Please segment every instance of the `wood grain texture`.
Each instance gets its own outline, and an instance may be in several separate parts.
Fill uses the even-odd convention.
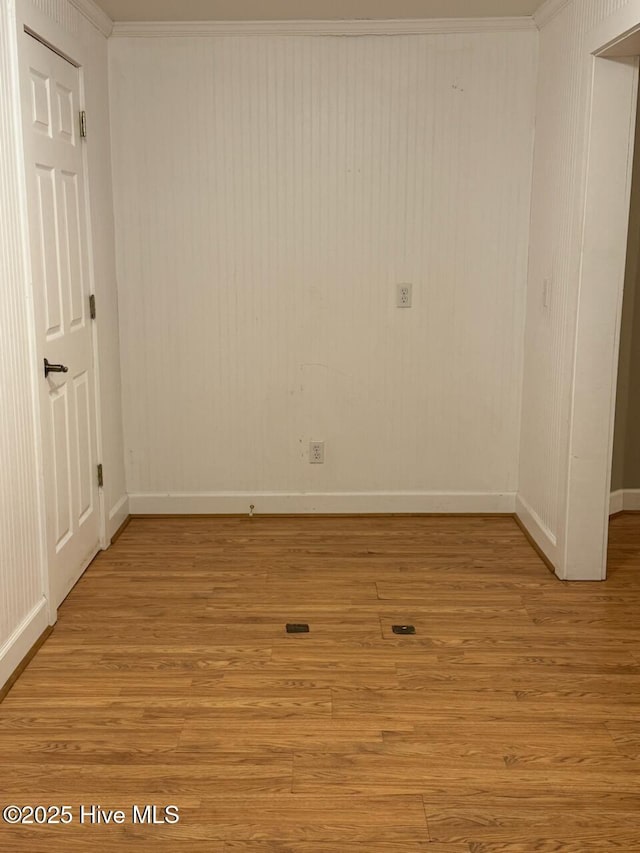
[[[0,827],[0,848],[21,853],[129,850],[205,853],[581,853],[640,850],[640,624],[640,517],[623,515],[612,521],[609,580],[603,584],[564,585],[549,573],[511,517],[482,517],[133,519],[111,550],[100,554],[61,608],[57,627],[0,706],[1,803],[82,803],[129,810],[134,803],[178,804],[182,818],[177,826]],[[396,621],[416,624],[416,636],[398,637],[389,630]],[[309,622],[309,635],[286,635],[287,621]]]

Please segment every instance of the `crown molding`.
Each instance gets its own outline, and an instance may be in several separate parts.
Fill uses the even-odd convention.
[[[92,0],[69,0],[70,4],[74,7],[107,38],[111,36],[114,26],[113,22],[109,16]]]
[[[541,29],[557,16],[573,0],[546,0],[537,10],[534,14],[534,20],[538,29]]]
[[[116,22],[113,26],[113,37],[163,38],[170,37],[255,36],[358,36],[385,35],[409,35],[487,33],[522,31],[535,31],[537,27],[532,17],[504,17],[498,18],[399,19],[389,20],[322,20],[242,21]]]

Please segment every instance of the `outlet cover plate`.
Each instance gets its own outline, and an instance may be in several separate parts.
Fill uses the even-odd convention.
[[[412,308],[412,283],[401,283],[397,285],[397,308]]]
[[[325,459],[324,450],[324,441],[311,441],[309,448],[309,460],[310,464],[324,464]]]

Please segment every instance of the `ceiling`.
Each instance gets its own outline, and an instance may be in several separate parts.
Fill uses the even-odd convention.
[[[115,21],[160,21],[315,20],[457,18],[531,16],[541,4],[542,0],[97,0],[98,5]]]

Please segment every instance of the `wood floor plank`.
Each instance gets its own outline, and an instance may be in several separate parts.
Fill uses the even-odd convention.
[[[479,780],[491,779],[491,774],[506,776],[505,765],[498,752],[451,747],[438,750],[434,749],[424,754],[400,754],[388,752],[383,748],[366,747],[351,755],[334,752],[295,753],[293,767],[293,791],[297,794],[309,794],[314,792],[325,795],[341,792],[348,794],[384,793],[389,794],[410,794],[418,790],[426,791],[437,780],[452,778],[458,784],[477,784]]]
[[[345,842],[286,842],[240,841],[240,842],[225,842],[224,853],[469,853],[469,846],[465,844],[443,844],[430,842],[404,843],[400,842],[388,843],[381,843],[369,842],[365,844]]]
[[[3,771],[3,789],[6,796],[24,795],[38,789],[46,791],[49,798],[55,803],[69,791],[80,791],[93,803],[97,794],[105,791],[111,794],[121,792],[141,798],[182,795],[205,795],[242,793],[246,795],[291,793],[291,759],[287,755],[251,756],[220,753],[209,761],[190,760],[188,755],[181,756],[179,762],[167,763],[164,755],[158,755],[153,763],[134,763],[129,760],[104,760],[98,755],[93,765],[88,754],[83,764],[66,763],[58,756],[47,760],[43,757],[41,763],[13,763]],[[43,769],[46,773],[46,783],[42,781]]]
[[[400,720],[424,725],[430,720],[445,717],[452,721],[460,717],[467,718],[472,707],[474,714],[482,718],[509,718],[518,714],[525,703],[519,703],[512,689],[497,685],[483,691],[479,690],[472,697],[463,691],[458,692],[448,689],[439,692],[422,690],[349,688],[337,688],[332,690],[333,718],[346,720],[363,719],[371,721]]]
[[[588,837],[582,837],[578,839],[564,839],[558,836],[521,839],[513,842],[493,841],[487,841],[475,842],[469,845],[470,853],[610,853],[610,851],[628,851],[634,853],[640,852],[640,844],[635,833],[620,832],[613,838],[606,835],[602,838]]]
[[[431,749],[419,754],[394,753],[373,749],[360,750],[356,755],[303,753],[294,755],[293,776],[293,793],[331,794],[339,790],[351,794],[382,793],[398,794],[413,793],[418,787],[428,800],[430,794],[440,796],[445,788],[458,798],[492,787],[497,790],[518,789],[533,797],[549,787],[559,788],[564,784],[585,788],[593,792],[608,791],[614,788],[631,793],[635,791],[640,768],[637,762],[615,762],[609,754],[609,762],[564,763],[548,760],[544,763],[522,762],[506,763],[497,750],[453,746],[448,749]]]
[[[552,727],[547,725],[525,726],[521,723],[501,723],[478,726],[476,722],[469,726],[442,726],[416,727],[413,732],[382,732],[385,754],[422,757],[425,762],[441,761],[442,757],[451,756],[455,759],[464,756],[469,767],[487,761],[488,757],[497,758],[505,768],[589,768],[612,771],[623,770],[627,773],[638,772],[639,767],[634,760],[624,762],[603,725],[593,727],[589,742],[571,726],[558,724]]]
[[[431,837],[444,843],[450,842],[476,844],[482,841],[509,841],[513,843],[517,838],[521,842],[548,837],[549,827],[554,827],[557,833],[561,829],[560,837],[567,841],[580,839],[584,842],[589,839],[602,841],[620,835],[627,838],[635,834],[640,846],[640,819],[637,813],[620,811],[598,811],[597,827],[594,823],[592,812],[586,808],[541,809],[533,802],[529,805],[524,801],[499,808],[493,807],[488,803],[471,806],[467,803],[451,799],[446,808],[435,810],[427,804],[427,816]]]
[[[500,648],[477,650],[473,649],[447,650],[438,650],[436,659],[429,658],[429,668],[419,669],[398,665],[398,674],[410,687],[409,679],[415,679],[415,684],[424,683],[431,677],[446,680],[454,680],[471,676],[480,677],[503,678],[507,676],[513,678],[529,677],[534,678],[547,674],[553,678],[576,677],[593,675],[598,678],[619,675],[640,676],[640,667],[632,652],[618,650],[594,650],[590,648],[577,649],[570,654],[547,648],[508,650]]]
[[[348,797],[338,794],[331,796],[305,796],[238,798],[219,797],[204,803],[203,808],[211,825],[215,825],[218,837],[228,840],[254,841],[258,840],[300,842],[304,841],[364,843],[425,843],[429,838],[422,797],[418,796],[360,796]]]
[[[49,853],[63,849],[72,853],[118,853],[131,850],[145,850],[163,853],[226,853],[225,842],[213,839],[191,839],[175,833],[173,838],[158,839],[153,830],[143,833],[129,828],[81,827],[79,832],[64,827],[64,848],[60,847],[61,833],[57,830],[45,827],[38,827],[29,831],[22,828],[0,829],[0,845],[6,845],[1,849],[15,853]]]
[[[459,721],[432,720],[426,725],[414,725],[410,731],[382,731],[386,750],[419,754],[424,749],[429,750],[435,747],[467,746],[478,749],[497,748],[504,754],[509,750],[535,749],[577,753],[588,755],[593,753],[611,753],[612,741],[605,723],[595,724],[590,727],[588,741],[581,728],[566,720],[558,720],[551,726],[544,720],[526,720],[518,717],[513,720],[479,720],[471,714]]]
[[[361,721],[343,723],[329,719],[316,719],[311,727],[306,719],[288,720],[284,726],[280,720],[264,721],[252,721],[250,727],[238,721],[225,722],[224,727],[214,726],[209,719],[190,719],[183,727],[179,740],[179,748],[190,751],[198,749],[207,754],[215,754],[224,750],[243,752],[250,750],[282,750],[290,754],[307,750],[314,751],[330,748],[337,751],[357,752],[361,747],[383,745],[383,735],[379,726]],[[405,731],[412,726],[405,726]]]
[[[252,666],[248,664],[241,668],[223,671],[221,675],[220,686],[224,688],[236,688],[241,689],[249,687],[270,689],[287,688],[324,688],[357,686],[386,688],[400,686],[395,666],[392,662],[382,663],[370,663],[367,667],[334,662],[329,663],[319,662],[310,665],[304,662],[283,664],[272,661]]]

